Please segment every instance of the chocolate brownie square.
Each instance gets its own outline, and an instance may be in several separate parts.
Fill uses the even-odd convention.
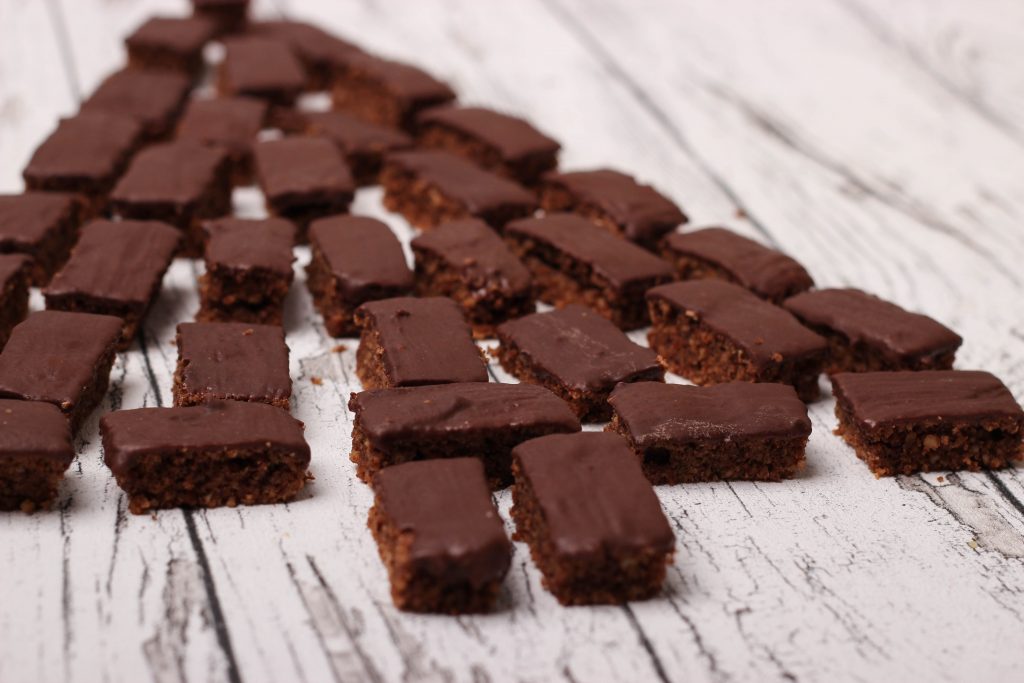
[[[375,502],[369,513],[368,524],[388,573],[394,605],[403,611],[454,614],[486,612],[493,606],[511,562],[512,548],[487,486],[482,463],[477,458],[452,458],[407,463],[382,470],[374,478]]]
[[[1003,468],[1024,457],[1024,413],[1009,390],[997,377],[982,371],[916,371],[840,373],[831,377],[839,422],[836,433],[842,436],[877,477],[941,470],[974,470]]]
[[[121,410],[105,415],[100,423],[105,462],[128,497],[128,509],[137,515],[156,509],[182,507],[212,507],[281,503],[293,500],[309,479],[310,450],[303,434],[303,424],[284,410],[261,403],[234,401],[213,401],[199,406]]]
[[[413,66],[364,54],[352,55],[338,66],[333,83],[333,100],[335,108],[370,122],[392,127],[400,127],[410,131],[414,129],[417,114],[424,109],[453,101],[456,95],[447,84]]]
[[[282,107],[291,106],[305,86],[305,73],[300,62],[286,42],[259,36],[233,37],[225,41],[225,57],[219,68],[218,79],[218,93],[223,96],[245,95],[264,99],[273,106]]]
[[[304,114],[306,134],[327,138],[336,144],[348,163],[357,185],[364,186],[377,184],[385,155],[391,152],[408,149],[413,146],[412,138],[400,130],[367,122],[341,112],[312,112]]]
[[[183,323],[178,325],[176,339],[178,359],[172,392],[175,406],[191,406],[218,400],[233,400],[263,402],[284,409],[289,410],[292,386],[289,371],[289,352],[283,329],[279,326],[213,322],[209,323]]]
[[[29,299],[29,258],[21,254],[0,254],[0,350],[4,346],[13,328],[27,316]]]
[[[483,461],[489,485],[495,489],[511,484],[511,449],[523,441],[548,434],[580,431],[581,425],[566,403],[545,388],[533,385],[470,382],[462,383],[368,390],[351,396],[348,408],[355,413],[352,436],[351,460],[357,464],[357,477],[368,483],[377,472],[387,467],[415,460],[440,458],[475,457]]]
[[[783,306],[804,324],[825,338],[830,346],[825,370],[829,373],[892,370],[936,370],[952,368],[956,351],[962,343],[962,337],[928,316],[906,311],[898,306],[856,289],[824,289],[800,294],[785,301]]]
[[[411,293],[413,286],[413,275],[406,262],[401,244],[387,225],[377,220],[361,216],[336,216],[315,221],[309,230],[312,259],[306,268],[307,284],[317,309],[323,317],[325,328],[333,337],[356,336],[360,330],[354,323],[354,310],[364,302],[401,296]]]
[[[188,140],[225,149],[230,159],[232,185],[250,185],[254,180],[252,153],[252,147],[267,118],[268,104],[261,100],[245,97],[228,97],[203,100],[194,98],[188,105],[177,128],[177,140]]]
[[[588,306],[610,320],[621,329],[630,330],[645,326],[649,319],[644,297],[647,289],[672,280],[673,271],[668,263],[638,246],[616,237],[593,223],[575,214],[556,213],[541,217],[510,222],[506,228],[505,236],[512,249],[533,272],[535,286],[540,300],[559,308],[574,303]]]
[[[556,167],[559,143],[539,131],[523,119],[488,109],[476,107],[436,107],[422,112],[417,118],[418,130],[417,139],[420,146],[446,150],[470,160],[481,167],[529,186],[536,184],[540,176]]]
[[[217,24],[203,17],[151,17],[125,39],[130,67],[145,69],[170,69],[179,71],[193,77],[198,76],[203,67],[203,47],[216,36]]]
[[[532,313],[535,309],[531,273],[495,232],[479,219],[466,219],[443,224],[436,229],[415,238],[411,244],[415,259],[416,290],[419,296],[446,296],[456,301],[463,309],[477,338],[492,337],[496,326],[508,320]]]
[[[69,420],[72,432],[76,432],[84,421],[100,403],[108,387],[109,375],[120,337],[122,321],[113,316],[57,311],[41,311],[33,313],[14,329],[0,356],[0,397],[50,403],[57,406]]]
[[[180,241],[180,233],[174,227],[154,221],[119,221],[96,220],[85,226],[68,262],[43,291],[48,309],[104,314],[120,317],[123,323],[119,348],[126,349],[131,343],[146,313],[159,291],[164,274],[169,266]]]
[[[680,280],[687,280],[715,278],[739,284],[772,303],[780,304],[784,299],[812,288],[815,282],[801,264],[787,255],[723,228],[707,228],[691,232],[670,234],[662,241],[661,254],[674,265]]]
[[[144,137],[151,141],[167,137],[172,131],[191,88],[191,79],[183,74],[165,70],[147,70],[127,68],[110,75],[81,106],[81,112],[100,112],[130,117],[141,123]]]
[[[68,421],[56,406],[43,402],[0,399],[0,511],[20,510],[29,513],[39,509],[50,509],[57,497],[60,483],[75,454],[71,439],[71,432]]]
[[[379,180],[385,191],[383,202],[386,208],[402,214],[412,225],[424,229],[432,228],[448,221],[473,217],[481,219],[496,229],[501,229],[508,221],[532,215],[537,207],[536,199],[532,193],[517,183],[482,169],[463,159],[447,152],[432,150],[415,150],[392,153],[386,156]]]
[[[286,42],[290,46],[304,67],[307,77],[306,90],[324,90],[330,88],[336,71],[350,60],[355,55],[365,54],[358,47],[331,34],[316,26],[299,21],[278,20],[257,22],[250,25],[248,32]]]
[[[30,258],[30,284],[42,287],[66,261],[77,236],[78,229],[81,222],[82,204],[74,195],[62,193],[27,192],[19,195],[0,195],[0,254],[23,254]]]
[[[792,387],[784,384],[735,382],[706,387],[646,382],[618,385],[609,398],[614,414],[606,430],[616,432],[626,438],[652,484],[673,484],[721,480],[778,481],[792,476],[805,466],[805,447],[812,429],[806,407]]]
[[[652,187],[641,183],[631,176],[614,170],[601,170],[558,173],[550,173],[544,176],[541,185],[541,208],[548,212],[571,211],[589,219],[616,235],[621,236],[648,248],[655,248],[663,236],[689,220],[676,204]]]
[[[619,435],[591,432],[576,434],[547,436],[522,443],[513,450],[512,517],[516,525],[515,539],[528,543],[533,560],[543,575],[543,584],[563,605],[618,604],[655,597],[660,591],[675,549],[675,537],[653,490],[625,441]]]
[[[192,0],[193,15],[205,18],[214,22],[217,27],[218,35],[237,33],[246,27],[249,4],[249,0]]]

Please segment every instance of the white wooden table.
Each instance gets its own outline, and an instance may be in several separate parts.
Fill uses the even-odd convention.
[[[623,607],[563,608],[548,594],[521,543],[495,615],[454,618],[402,615],[391,606],[386,576],[364,522],[372,498],[348,461],[350,418],[344,404],[355,385],[353,344],[339,354],[313,314],[300,270],[286,316],[295,391],[294,413],[306,423],[316,482],[291,505],[132,516],[101,459],[95,417],[84,428],[55,512],[0,515],[0,682],[68,681],[509,681],[1020,680],[1024,649],[1024,481],[1017,470],[876,479],[835,436],[832,400],[815,402],[807,471],[782,484],[722,483],[661,488],[658,492],[679,538],[664,597]],[[564,143],[563,167],[615,166],[651,181],[681,203],[696,225],[723,224],[783,249],[803,262],[822,286],[856,285],[937,318],[966,337],[956,366],[991,370],[1024,399],[1024,4],[1018,0],[618,0],[462,0],[280,0],[256,4],[259,15],[313,19],[375,51],[420,63],[453,83],[463,99],[525,115]],[[0,0],[0,191],[19,191],[23,164],[56,121],[124,59],[120,39],[152,12],[185,13],[185,0]],[[140,343],[118,358],[103,411],[170,402],[174,327],[197,310],[196,265],[179,260],[171,269]],[[360,191],[353,210],[382,217],[407,241],[411,231],[401,218],[382,212],[379,190]],[[243,189],[235,198],[242,214],[259,212],[259,193]],[[507,519],[507,490],[496,497]]]

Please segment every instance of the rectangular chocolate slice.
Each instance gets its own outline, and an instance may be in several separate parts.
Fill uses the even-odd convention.
[[[310,135],[324,137],[335,143],[345,158],[355,180],[359,186],[374,185],[378,183],[379,175],[385,155],[391,152],[407,149],[413,147],[413,140],[409,135],[397,129],[367,122],[342,112],[311,112],[303,114],[306,123],[305,132]]]
[[[44,286],[56,270],[65,262],[76,239],[82,212],[81,202],[73,195],[62,193],[27,192],[19,195],[0,195],[0,254],[23,254],[30,258],[30,281],[33,286]]]
[[[232,185],[247,185],[253,183],[252,147],[267,118],[268,104],[262,100],[244,97],[227,97],[204,100],[194,98],[187,106],[177,129],[177,140],[188,140],[225,149],[230,158]]]
[[[312,258],[306,269],[307,285],[329,334],[336,337],[358,335],[358,328],[354,322],[354,310],[364,302],[401,296],[410,293],[413,287],[413,275],[406,262],[401,244],[387,225],[377,220],[361,216],[337,216],[314,221],[309,230]]]
[[[13,328],[27,316],[29,300],[29,269],[30,263],[29,258],[21,254],[0,254],[0,350],[4,346]]]
[[[417,117],[418,143],[424,147],[443,149],[468,159],[481,167],[529,186],[536,184],[541,175],[556,168],[559,143],[539,131],[523,119],[481,107],[436,107],[425,111]]]
[[[218,35],[240,32],[246,26],[249,4],[249,0],[192,0],[193,12],[194,16],[201,16],[214,22],[218,29]]]
[[[807,290],[814,286],[814,281],[805,269],[795,260],[781,252],[764,246],[755,241],[723,228],[707,228],[691,232],[670,234],[662,241],[661,254],[674,265],[680,280],[688,280],[717,278],[741,285],[768,301],[779,304],[786,298]]]
[[[149,140],[164,138],[170,134],[188,96],[191,86],[190,78],[182,74],[165,70],[146,70],[129,68],[116,72],[103,81],[97,89],[81,106],[81,112],[101,112],[134,118],[141,124],[145,138]]]
[[[403,297],[367,302],[355,311],[355,323],[362,329],[357,356],[357,374],[364,389],[425,385],[459,382],[489,382],[487,368],[480,351],[473,340],[470,328],[457,304],[446,297],[415,298]]]
[[[541,183],[541,208],[548,212],[571,211],[589,219],[616,235],[621,236],[648,248],[655,248],[663,236],[689,220],[676,204],[652,187],[641,183],[631,176],[614,170],[600,169],[599,170],[546,174]]]
[[[29,513],[39,509],[50,509],[57,498],[60,483],[75,455],[68,421],[56,406],[43,402],[0,399],[0,511],[20,510]]]
[[[403,611],[454,614],[486,612],[493,606],[511,562],[512,548],[489,491],[482,464],[477,458],[452,458],[407,463],[382,470],[374,478],[375,502],[369,513],[368,525],[376,541],[382,561],[387,568],[394,605]]]
[[[784,307],[808,327],[828,340],[829,352],[825,370],[829,373],[892,370],[935,370],[952,368],[956,351],[962,343],[962,337],[928,316],[909,312],[898,306],[856,289],[824,289],[800,294],[785,301]]]
[[[175,406],[197,405],[219,399],[261,402],[289,410],[292,386],[289,370],[289,352],[283,328],[278,326],[215,322],[211,323],[182,323],[177,326],[178,361],[174,378],[173,393]]]
[[[72,431],[76,432],[83,422],[99,404],[105,394],[121,331],[122,321],[114,316],[56,311],[42,311],[33,313],[14,329],[0,356],[0,397],[50,403],[58,406],[70,422]]]
[[[223,96],[248,95],[266,100],[273,106],[284,107],[292,105],[305,86],[305,73],[300,62],[286,42],[259,36],[234,37],[225,41],[225,57],[219,68],[217,85],[219,94]]]
[[[355,183],[345,162],[335,145],[326,139],[292,137],[261,142],[255,146],[256,171],[269,213],[294,221],[300,230],[300,241],[305,241],[308,225],[313,220],[347,211],[355,191]]]
[[[275,39],[287,43],[298,57],[304,68],[307,76],[306,90],[324,90],[330,88],[335,72],[346,64],[356,55],[364,54],[358,47],[331,34],[316,26],[299,21],[278,20],[257,22],[249,26],[250,33]]]
[[[594,309],[621,329],[630,330],[645,326],[649,320],[644,294],[652,287],[670,281],[673,275],[671,266],[661,259],[633,244],[618,238],[591,222],[575,214],[558,213],[536,218],[514,221],[506,227],[505,236],[513,250],[533,272],[535,288],[541,301],[560,308],[572,303],[582,304]]]
[[[615,413],[607,429],[625,437],[642,466],[646,476],[654,484],[673,484],[721,480],[778,481],[792,476],[805,466],[805,447],[812,429],[806,407],[792,387],[784,384],[735,382],[706,387],[646,382],[619,385],[608,399]]]
[[[382,125],[413,130],[417,114],[424,109],[453,101],[456,95],[449,86],[418,68],[402,63],[383,59],[364,54],[349,57],[343,64],[339,64],[333,82],[333,101],[335,109],[344,111],[364,120]]]
[[[845,373],[833,375],[831,379],[839,422],[836,433],[842,436],[877,477],[941,470],[973,470],[1002,468],[1024,458],[1024,413],[1009,390],[997,377],[982,371],[937,370],[918,372],[912,371]]]
[[[719,280],[694,280],[655,287],[647,293],[652,324],[648,337],[650,347],[656,351],[670,370],[700,385],[718,384],[735,380],[750,382],[775,382],[793,385],[802,400],[811,401],[819,396],[818,377],[822,372],[828,345],[823,338],[804,327],[788,312],[767,302],[738,285]]]
[[[43,291],[48,309],[94,313],[118,316],[123,322],[119,347],[124,350],[130,345],[146,313],[159,291],[164,274],[169,266],[180,241],[180,233],[174,227],[155,221],[118,221],[97,220],[85,226],[68,262]]]
[[[589,432],[580,434],[547,436],[522,443],[514,449],[512,468],[515,476],[511,513],[516,525],[515,539],[528,543],[533,560],[544,577],[544,585],[563,605],[616,604],[651,598],[659,593],[675,549],[675,538],[653,490],[625,441],[615,434]]]
[[[105,462],[128,497],[129,510],[138,515],[155,509],[181,507],[211,507],[281,503],[293,500],[309,478],[310,449],[303,435],[303,424],[281,409],[261,403],[234,401],[213,401],[199,406],[121,410],[105,415],[100,423]]]
[[[535,310],[531,273],[495,232],[479,219],[467,219],[443,224],[436,229],[415,238],[411,244],[415,259],[416,290],[419,296],[446,296],[456,301],[462,308],[477,338],[493,337],[495,327],[507,320],[531,313]]]
[[[543,435],[580,431],[580,423],[566,403],[546,389],[533,385],[473,382],[415,387],[368,390],[351,396],[348,408],[355,413],[350,460],[356,463],[359,479],[368,482],[381,469],[413,460],[462,457],[476,457],[483,461],[489,484],[495,490],[511,483],[511,450],[520,442]]]
[[[482,169],[463,159],[447,152],[432,150],[418,150],[390,153],[385,159],[379,180],[385,191],[384,204],[389,210],[401,213],[413,226],[428,229],[451,220],[475,217],[498,229],[502,228],[508,221],[532,215],[537,207],[536,196],[517,183]]]
[[[217,24],[203,17],[151,17],[125,39],[130,67],[146,69],[170,69],[179,71],[194,77],[201,72],[203,65],[203,48],[217,34]]]

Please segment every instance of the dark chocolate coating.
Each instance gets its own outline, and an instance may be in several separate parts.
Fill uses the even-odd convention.
[[[414,143],[410,136],[399,130],[367,122],[342,112],[329,111],[303,113],[308,129],[311,133],[330,139],[346,154],[365,152],[377,152],[382,153],[412,147]]]
[[[376,82],[391,95],[404,102],[408,105],[420,102],[445,102],[455,99],[455,93],[448,85],[420,69],[411,65],[396,61],[378,58],[364,53],[353,56],[347,66],[350,70]]]
[[[134,119],[116,112],[95,111],[80,113],[74,117],[61,120],[56,129],[35,151],[23,174],[28,186],[47,190],[56,189],[77,192],[95,192],[108,189],[122,171],[131,153],[137,144],[143,131],[142,125]]]
[[[296,228],[291,221],[272,217],[264,219],[225,218],[203,223],[208,237],[205,250],[206,263],[239,270],[263,269],[288,278],[292,278],[294,255],[292,250],[296,239]]]
[[[226,151],[189,140],[147,146],[134,158],[125,174],[115,186],[110,196],[113,203],[121,205],[166,205],[176,207],[194,206],[214,184],[226,161]]]
[[[287,42],[259,36],[244,36],[224,40],[225,56],[220,68],[220,87],[224,93],[234,95],[249,95],[255,97],[265,97],[282,103],[293,100],[304,87],[306,80],[304,69]]]
[[[22,254],[16,254],[0,253],[0,298],[3,294],[3,291],[7,284],[19,274],[26,270],[30,262],[30,258]],[[1,301],[0,303],[6,303]]]
[[[506,535],[504,525],[492,501],[482,462],[476,458],[449,458],[411,462],[386,468],[375,475],[373,484],[380,510],[399,533],[412,535],[408,555],[412,567],[437,577],[447,583],[468,582],[475,587],[499,580],[507,573],[511,560],[512,547]]]
[[[22,456],[26,455],[70,464],[75,454],[69,422],[59,408],[49,403],[34,401],[0,399],[0,460],[6,456]]]
[[[286,42],[303,63],[313,67],[327,69],[345,64],[355,55],[363,54],[362,50],[350,43],[326,32],[319,27],[303,22],[283,20],[254,22],[248,29],[250,33]]]
[[[257,135],[262,128],[267,117],[268,105],[265,101],[247,97],[226,97],[204,100],[194,99],[189,102],[177,129],[177,139],[194,141],[204,144],[221,146],[235,154],[244,154],[255,144]]]
[[[182,366],[180,376],[181,385],[186,393],[205,394],[229,399],[262,401],[285,400],[291,396],[292,386],[289,371],[289,352],[283,328],[278,326],[241,323],[210,322],[206,323],[182,323],[177,326],[177,345]]]
[[[533,283],[530,272],[492,228],[479,219],[466,219],[446,223],[413,239],[411,244],[414,254],[429,253],[444,261],[448,267],[457,272],[467,281],[470,290],[492,287],[515,294],[528,293]]]
[[[505,161],[517,161],[535,155],[548,155],[556,153],[561,147],[558,142],[540,132],[525,120],[489,109],[476,107],[436,107],[425,111],[419,115],[417,122],[421,127],[434,124],[457,131],[468,137],[476,139],[497,150]]]
[[[189,78],[179,73],[166,70],[145,70],[128,68],[110,75],[81,106],[82,113],[98,111],[134,118],[142,123],[147,135],[154,137],[167,133],[173,118],[180,109],[189,92],[191,85]]]
[[[261,187],[269,202],[279,209],[291,206],[301,206],[305,203],[326,195],[332,197],[343,195],[351,196],[355,190],[355,184],[347,165],[336,146],[327,140],[316,138],[289,137],[261,142],[254,147],[257,173]]]
[[[11,195],[0,195],[0,253],[25,250],[35,247],[76,210],[76,200],[72,194],[44,192],[27,192],[23,194]]]
[[[201,52],[206,43],[214,38],[217,30],[216,25],[204,17],[151,17],[124,40],[129,50],[137,48],[160,49],[186,56],[195,55]]]
[[[675,538],[652,487],[644,475],[638,460],[624,439],[615,433],[585,432],[577,434],[545,436],[522,443],[513,449],[513,457],[518,466],[518,475],[528,481],[545,520],[555,553],[562,556],[585,555],[609,551],[654,551],[667,554],[675,548]]]
[[[310,228],[310,239],[323,253],[332,274],[337,280],[344,295],[350,300],[363,300],[377,290],[412,290],[413,276],[406,262],[400,242],[387,225],[375,219],[361,216],[335,216],[314,221]]]

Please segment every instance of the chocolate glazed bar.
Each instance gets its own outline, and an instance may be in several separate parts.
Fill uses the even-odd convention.
[[[182,74],[164,70],[123,69],[107,77],[96,90],[81,106],[81,113],[99,112],[133,118],[141,124],[145,140],[152,141],[166,137],[172,131],[191,88],[191,79]]]
[[[29,258],[20,254],[0,254],[0,350],[5,345],[13,328],[27,316],[29,301]]]
[[[675,538],[655,493],[625,441],[615,434],[589,432],[577,434],[548,436],[527,441],[514,449],[512,466],[515,477],[511,513],[516,525],[515,539],[528,543],[533,560],[543,575],[543,585],[564,605],[615,604],[651,598],[659,593],[675,549]]]
[[[28,513],[38,509],[50,509],[57,496],[60,483],[75,454],[71,439],[70,425],[58,407],[44,402],[0,399],[0,511],[19,510]]]
[[[336,71],[349,62],[353,57],[364,54],[359,48],[313,25],[296,21],[277,20],[252,23],[249,28],[250,33],[286,42],[301,61],[307,76],[306,90],[314,91],[330,89]]]
[[[286,42],[263,37],[246,35],[225,40],[225,57],[219,68],[217,85],[220,96],[246,95],[266,100],[274,107],[287,107],[292,105],[305,85],[305,74],[299,61]]]
[[[20,253],[30,257],[30,281],[33,286],[44,286],[56,271],[67,260],[81,221],[82,205],[74,195],[61,193],[37,192],[27,192],[19,195],[0,195],[0,254]]]
[[[458,614],[488,611],[494,603],[511,562],[512,548],[489,491],[482,464],[477,458],[451,458],[407,463],[382,470],[374,478],[375,501],[369,515],[368,524],[388,572],[394,605],[404,611]]]
[[[227,151],[231,168],[231,181],[233,185],[250,185],[253,181],[252,147],[267,118],[268,106],[266,102],[258,99],[245,97],[225,97],[206,100],[192,99],[188,105],[177,128],[177,139],[194,141],[205,145],[222,148]]]
[[[170,69],[179,71],[193,77],[198,76],[203,68],[203,47],[216,36],[217,27],[215,23],[202,17],[179,18],[173,17],[152,17],[125,39],[130,67],[144,69]]]
[[[407,149],[413,146],[412,138],[400,130],[367,122],[344,113],[343,112],[304,112],[305,134],[326,138],[334,142],[344,156],[358,186],[377,185],[384,157],[391,152]]]

